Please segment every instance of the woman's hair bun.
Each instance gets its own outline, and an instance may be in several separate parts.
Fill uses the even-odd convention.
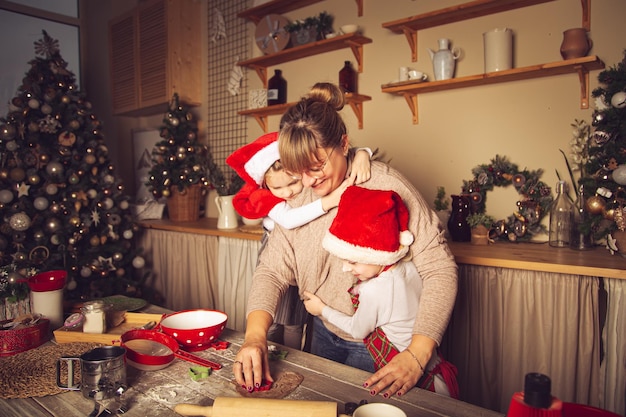
[[[317,82],[311,89],[307,97],[310,100],[324,102],[332,106],[335,110],[340,111],[345,106],[345,97],[341,89],[335,84],[324,82]]]

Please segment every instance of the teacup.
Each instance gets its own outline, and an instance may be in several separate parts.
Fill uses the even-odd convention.
[[[427,74],[417,70],[411,70],[408,72],[408,76],[409,80],[418,80],[425,81],[427,78]]]

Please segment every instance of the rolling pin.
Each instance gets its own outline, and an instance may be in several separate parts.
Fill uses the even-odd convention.
[[[224,397],[217,397],[214,401],[213,406],[202,406],[190,404],[179,404],[175,406],[174,411],[184,416],[223,417],[291,417],[295,416],[302,417],[337,417],[337,405],[335,402],[275,399],[247,398]]]

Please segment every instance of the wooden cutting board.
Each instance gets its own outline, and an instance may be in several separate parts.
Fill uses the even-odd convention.
[[[84,333],[79,330],[71,330],[60,328],[53,332],[55,339],[57,343],[90,342],[101,343],[107,345],[113,345],[115,342],[119,342],[122,334],[129,330],[140,327],[152,321],[159,323],[163,316],[160,314],[136,313],[128,312],[125,315],[125,320],[118,326],[107,330],[107,333],[98,334],[88,333]]]

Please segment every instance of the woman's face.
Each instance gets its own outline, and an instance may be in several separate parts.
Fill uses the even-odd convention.
[[[327,195],[340,186],[346,177],[347,167],[347,159],[345,154],[348,144],[345,139],[343,147],[329,148],[322,148],[318,149],[317,158],[316,162],[311,165],[310,169],[302,173],[302,183],[304,187],[310,187],[317,196],[322,197]]]

